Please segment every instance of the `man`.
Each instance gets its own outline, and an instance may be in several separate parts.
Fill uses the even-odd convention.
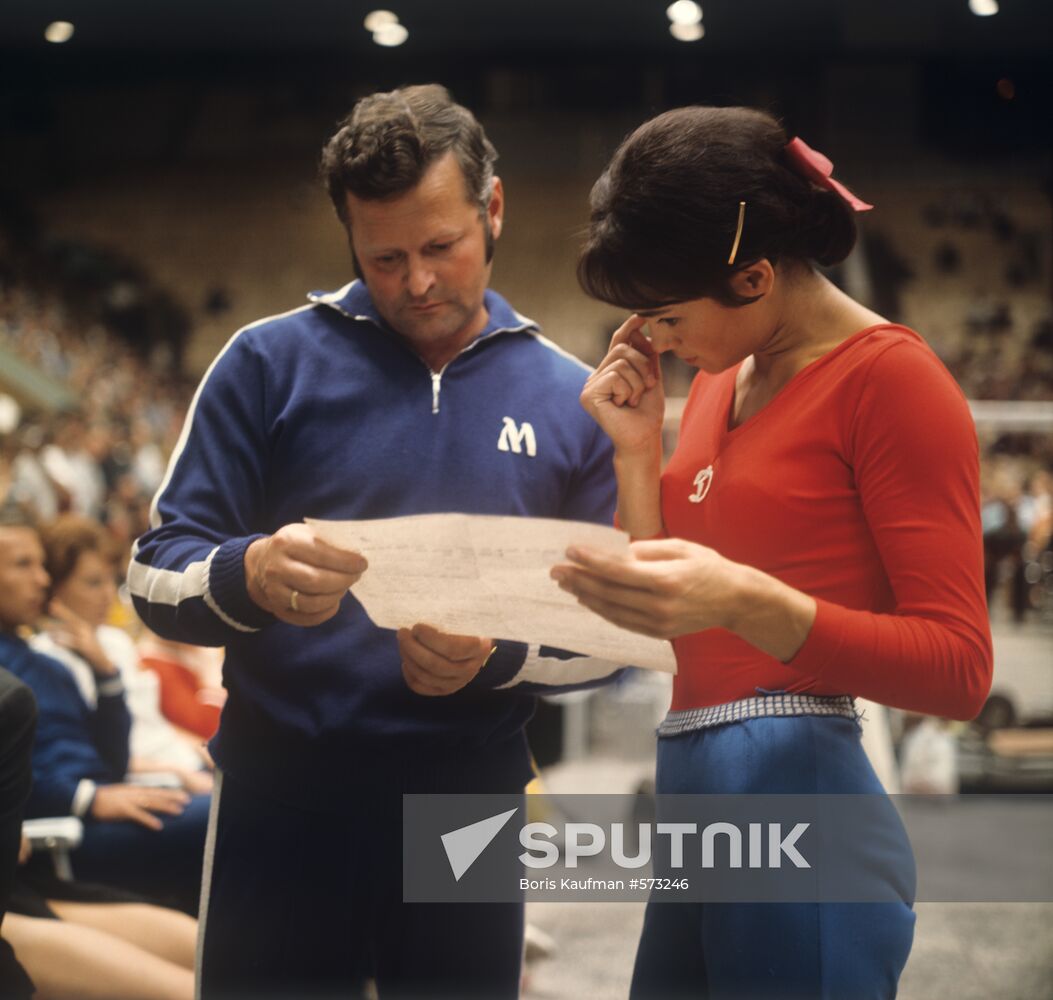
[[[326,546],[302,522],[304,517],[363,519],[446,511],[567,518],[610,523],[615,502],[610,452],[577,403],[588,369],[540,337],[536,326],[488,288],[493,247],[501,234],[505,198],[492,166],[497,155],[477,121],[436,85],[373,95],[360,101],[324,149],[322,168],[336,211],[347,230],[358,281],[301,309],[245,327],[229,342],[203,379],[152,513],[152,528],[136,546],[128,580],[137,608],[153,630],[176,640],[226,646],[225,682],[230,694],[212,750],[219,769],[203,894],[202,988],[205,995],[339,993],[375,977],[381,995],[517,996],[523,907],[509,904],[419,906],[401,904],[401,796],[408,792],[521,792],[531,772],[522,728],[534,708],[530,690],[610,676],[614,665],[483,637],[446,635],[423,623],[395,634],[374,627],[348,590],[368,568],[361,556]]]

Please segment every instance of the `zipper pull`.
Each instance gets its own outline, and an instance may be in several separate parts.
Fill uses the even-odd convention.
[[[439,405],[440,391],[442,372],[431,372],[432,386],[432,414],[439,414]]]

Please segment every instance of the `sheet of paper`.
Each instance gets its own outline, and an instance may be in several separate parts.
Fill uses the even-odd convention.
[[[545,519],[455,514],[431,514],[364,521],[306,520],[319,537],[337,546],[361,552],[370,566],[352,591],[376,626],[394,629],[424,622],[450,632],[540,644],[674,674],[675,658],[670,643],[628,631],[605,621],[581,606],[548,576],[552,566],[565,560],[565,550],[572,542],[613,551],[626,551],[629,537],[613,528],[587,523]]]

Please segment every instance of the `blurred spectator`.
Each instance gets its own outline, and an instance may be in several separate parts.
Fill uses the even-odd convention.
[[[41,454],[41,462],[50,479],[69,493],[73,510],[91,517],[98,517],[105,497],[105,481],[96,458],[87,447],[88,437],[83,418],[76,414],[67,414],[59,422],[54,441],[43,448]]]
[[[1017,502],[1019,495],[1019,485],[1003,467],[993,469],[985,468],[981,479],[982,504],[981,509],[985,570],[985,588],[989,606],[1001,577],[1003,562],[1008,561],[1016,568],[1025,536],[1017,520]]]
[[[10,471],[7,496],[34,517],[41,520],[55,517],[60,510],[68,508],[70,496],[67,490],[51,478],[40,458],[46,438],[44,428],[36,424],[29,424],[4,439],[3,455]]]
[[[904,734],[900,747],[900,782],[902,792],[908,794],[955,794],[959,790],[956,743],[947,720],[908,713],[904,721]]]
[[[1039,470],[1031,478],[1026,491],[1020,495],[1017,505],[1017,522],[1037,554],[1050,548],[1050,541],[1053,534],[1053,476],[1047,470]]]
[[[226,697],[221,678],[222,652],[213,648],[193,646],[165,639],[145,629],[139,644],[140,663],[142,667],[158,674],[161,691],[161,709],[166,718],[175,725],[208,740],[214,735],[218,727],[221,709]]]
[[[196,793],[211,792],[212,782],[203,753],[196,749],[189,738],[181,736],[161,714],[159,680],[156,672],[139,670],[139,658],[134,642],[126,632],[105,624],[117,594],[113,545],[99,522],[70,513],[43,527],[41,535],[45,550],[45,565],[51,579],[50,623],[30,643],[36,649],[62,662],[70,671],[86,704],[96,707],[96,674],[101,664],[112,664],[118,669],[132,718],[129,773],[168,772],[177,776],[183,788]]]

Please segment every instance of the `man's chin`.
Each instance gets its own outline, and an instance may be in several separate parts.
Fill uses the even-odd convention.
[[[396,329],[406,339],[416,343],[434,343],[454,339],[464,327],[463,322],[458,322],[459,317],[452,317],[448,309],[439,309],[432,313],[426,313],[415,316],[400,316],[401,323]]]

